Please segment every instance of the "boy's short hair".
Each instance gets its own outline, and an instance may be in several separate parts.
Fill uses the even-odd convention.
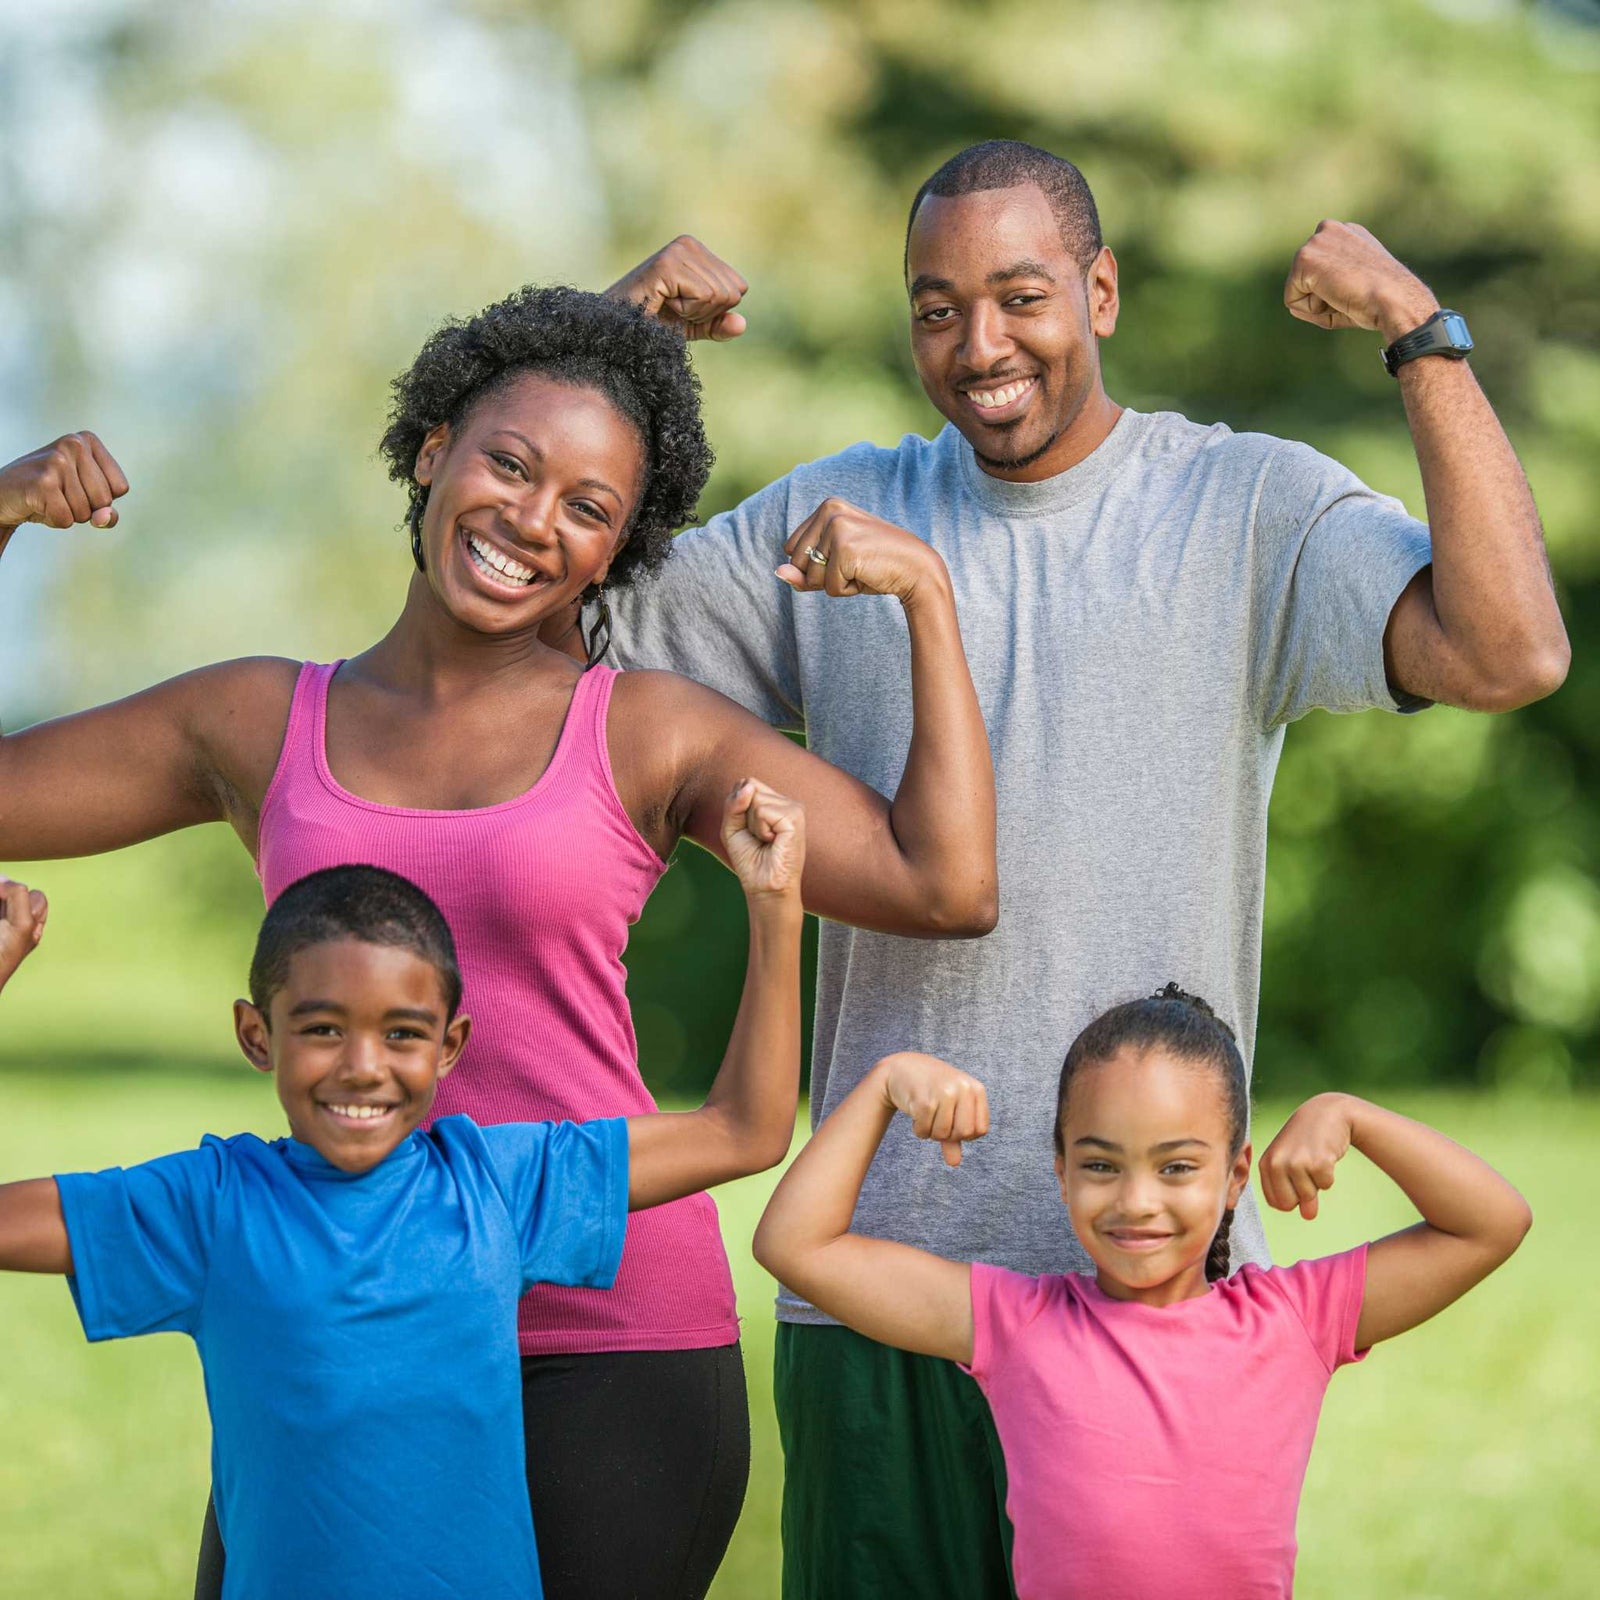
[[[344,939],[409,950],[435,968],[443,990],[448,1018],[454,1017],[462,998],[462,982],[452,933],[441,911],[426,893],[401,875],[375,866],[345,865],[317,870],[288,885],[271,905],[261,926],[249,974],[250,1001],[266,1016],[273,996],[285,985],[292,956],[311,945]]]

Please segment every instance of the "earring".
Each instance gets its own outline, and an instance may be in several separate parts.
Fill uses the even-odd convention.
[[[610,647],[612,631],[611,618],[602,583],[596,594],[596,616],[585,640],[585,671],[602,661]]]
[[[418,488],[414,493],[407,514],[406,520],[409,527],[411,549],[416,567],[420,573],[427,574],[423,551],[421,533],[422,516],[426,506],[428,493],[426,488]]]

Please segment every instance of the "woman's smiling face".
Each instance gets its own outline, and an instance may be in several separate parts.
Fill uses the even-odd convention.
[[[451,617],[476,632],[498,634],[528,632],[603,578],[619,548],[643,487],[646,454],[637,430],[601,392],[530,372],[478,399],[456,433],[444,424],[430,432],[418,454],[415,477],[430,490],[421,525],[427,583]]]
[[[1108,1060],[1080,1069],[1068,1093],[1057,1172],[1075,1232],[1097,1267],[1100,1287],[1115,1297],[1165,1304],[1206,1292],[1205,1259],[1224,1211],[1236,1204],[1249,1176],[1250,1148],[1233,1152],[1225,1089],[1209,1064],[1178,1059],[1155,1048],[1140,1050],[1126,1045]]]

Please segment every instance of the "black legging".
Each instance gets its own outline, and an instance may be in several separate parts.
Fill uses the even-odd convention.
[[[749,1468],[749,1419],[741,1348],[737,1344],[704,1350],[523,1357],[522,1370],[529,1490],[546,1600],[702,1600],[717,1570],[742,1508]],[[208,1503],[195,1588],[196,1600],[220,1600],[225,1561],[213,1506]]]

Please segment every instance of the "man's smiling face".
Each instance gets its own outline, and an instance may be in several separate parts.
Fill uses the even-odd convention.
[[[1060,224],[1043,192],[1031,183],[1015,187],[924,199],[910,228],[907,253],[913,355],[924,390],[935,407],[957,427],[993,476],[1036,482],[1080,461],[1104,436],[1117,415],[1101,388],[1098,340],[1114,331],[1117,312],[1116,264],[1104,248],[1086,274],[1063,240]]]

